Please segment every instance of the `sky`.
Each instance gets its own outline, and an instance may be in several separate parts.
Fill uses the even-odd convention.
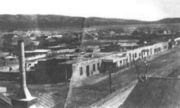
[[[134,19],[150,21],[158,20],[163,18],[170,17],[180,17],[180,0],[1,0],[0,7],[0,14],[51,14],[62,15],[73,16],[94,17],[117,18],[130,19]]]

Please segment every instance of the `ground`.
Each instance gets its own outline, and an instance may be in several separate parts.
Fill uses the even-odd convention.
[[[137,79],[137,73],[135,67],[134,68],[133,64],[131,68],[127,68],[121,72],[115,73],[112,76],[112,90],[115,92],[111,93],[109,91],[109,81],[107,76],[109,76],[107,74],[94,76],[89,78],[84,81],[83,85],[79,87],[75,87],[71,86],[69,88],[64,85],[29,85],[29,88],[33,95],[39,96],[39,100],[44,99],[46,99],[47,103],[46,103],[39,101],[41,105],[42,104],[46,105],[53,106],[54,102],[56,104],[58,108],[64,107],[64,103],[66,108],[84,108],[95,106],[112,105],[111,100],[115,100],[120,98],[117,98],[120,97],[123,99],[126,97],[121,97],[122,95],[119,93],[129,93],[126,89],[132,88],[128,86],[133,85]],[[177,74],[180,68],[180,47],[168,51],[161,54],[150,61],[148,68],[148,75],[151,76],[158,76],[165,77],[169,75],[171,75],[171,73],[175,73]],[[0,86],[7,86],[8,88],[8,92],[11,93],[15,92],[18,84],[14,83],[0,82]],[[49,99],[52,98],[52,101],[47,101],[47,99]],[[114,98],[117,94],[118,96],[119,97]],[[65,98],[68,97],[67,99]]]
[[[98,103],[97,105],[100,106],[98,105],[102,106],[97,102],[100,100],[107,98],[110,93],[109,90],[109,83],[108,78],[104,78],[103,80],[95,84],[87,83],[83,86],[79,87],[74,87],[70,88],[72,89],[70,93],[69,94],[70,99],[68,100],[67,105],[68,108],[78,108],[91,107],[89,106],[94,105],[97,106],[94,103]],[[173,72],[178,71],[180,68],[180,48],[176,48],[166,52],[158,57],[157,57],[151,61],[150,62],[148,68],[148,76],[156,76],[165,77],[172,73]],[[123,71],[125,72],[120,72],[120,73],[113,76],[112,81],[112,87],[113,91],[118,91],[116,90],[122,89],[133,82],[133,81],[137,80],[137,78],[136,69],[133,67],[128,70]],[[92,78],[91,77],[93,83],[94,82]]]
[[[128,96],[125,101],[119,108],[179,108],[180,106],[179,102],[180,100],[180,95],[179,97],[180,91],[179,92],[180,86],[180,80],[179,78],[165,77],[164,78],[160,77],[148,77],[146,80],[142,81],[138,81],[138,82],[132,91]],[[112,106],[111,108],[113,108]]]

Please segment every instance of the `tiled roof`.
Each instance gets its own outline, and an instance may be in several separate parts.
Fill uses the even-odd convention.
[[[12,105],[10,98],[7,97],[0,94],[0,108],[13,108]]]
[[[39,84],[37,85],[29,85],[28,87],[30,92],[33,97],[37,97],[37,100],[33,106],[29,108],[63,108],[65,103],[68,91],[68,85],[62,84],[49,84],[43,85]],[[11,98],[16,98],[17,91],[19,90],[19,84],[8,82],[9,83],[3,83],[7,85],[7,91]],[[8,98],[2,95],[0,95],[0,102],[0,108],[12,108],[11,102],[10,98]],[[8,105],[8,107],[1,107],[1,106],[6,105]],[[5,86],[4,84],[3,86]]]
[[[51,92],[49,93],[45,93],[38,97],[37,102],[34,106],[37,108],[55,108],[56,105],[59,104],[59,101],[61,97],[57,97],[59,96],[55,94],[58,94],[55,92]],[[62,104],[61,106],[63,106]]]
[[[34,88],[30,87],[30,89],[29,89],[33,96],[37,97],[37,101],[33,107],[31,108],[63,108],[65,103],[68,91],[68,88],[64,85],[49,85],[47,86],[41,85],[38,87],[39,86],[32,87]]]

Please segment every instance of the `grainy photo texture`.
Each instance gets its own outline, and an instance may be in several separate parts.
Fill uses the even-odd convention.
[[[0,9],[0,108],[180,108],[180,17],[180,0],[32,0],[28,1],[22,0],[7,0],[2,2]]]

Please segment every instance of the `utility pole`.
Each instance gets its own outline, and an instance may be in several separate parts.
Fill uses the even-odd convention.
[[[112,78],[111,74],[113,71],[113,61],[111,60],[104,60],[102,61],[106,64],[103,65],[105,65],[105,69],[107,69],[109,78],[109,92],[112,93]]]
[[[144,61],[145,67],[145,71],[144,76],[146,76],[148,69],[148,61],[146,61],[148,60]]]
[[[142,61],[145,67],[143,68],[145,69],[143,74],[142,72],[142,75],[139,76],[139,80],[143,82],[145,80],[147,80],[147,76],[148,68],[148,63],[145,59],[144,61]]]
[[[67,88],[68,86],[68,77],[67,68],[67,64],[65,67],[65,81]]]
[[[110,66],[109,73],[109,90],[111,94],[112,92],[112,82],[111,73],[112,69],[113,71],[112,66]]]

